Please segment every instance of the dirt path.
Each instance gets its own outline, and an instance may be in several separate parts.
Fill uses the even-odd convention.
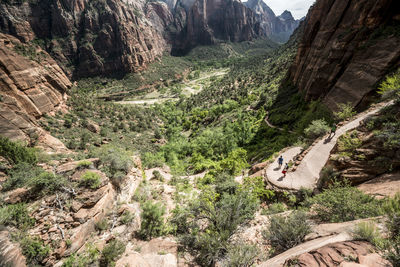
[[[215,72],[209,74],[194,80],[184,83],[185,87],[182,89],[185,91],[190,95],[199,93],[200,92],[203,90],[203,84],[198,84],[200,81],[205,80],[212,77],[217,77],[226,75],[228,73],[229,69],[225,69]],[[194,89],[193,86],[195,85],[199,85],[200,88],[198,89]]]
[[[117,104],[121,104],[138,105],[142,105],[147,104],[151,105],[157,103],[161,103],[170,100],[178,100],[178,98],[158,98],[154,99],[150,99],[136,100],[120,101],[114,102]]]
[[[269,117],[269,115],[268,112],[264,120],[269,127],[272,128],[277,129],[281,131],[284,131],[285,129],[275,126],[270,123],[268,119]],[[293,131],[289,131],[290,133],[294,133]]]
[[[327,136],[318,142],[306,155],[296,170],[297,171],[287,173],[286,177],[283,177],[281,170],[276,161],[267,168],[266,175],[269,182],[280,188],[292,190],[298,190],[303,187],[303,188],[314,189],[318,180],[320,172],[329,158],[331,151],[337,142],[339,137],[349,131],[359,126],[360,122],[367,117],[376,113],[384,107],[391,104],[391,102],[382,105],[371,110],[361,114],[355,119],[338,128],[335,135],[329,140]],[[284,163],[288,162],[294,158],[301,151],[301,147],[294,147],[282,153],[284,159]]]

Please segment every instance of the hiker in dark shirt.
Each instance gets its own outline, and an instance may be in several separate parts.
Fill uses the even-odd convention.
[[[281,168],[281,167],[283,163],[283,159],[282,154],[278,159],[279,168]]]

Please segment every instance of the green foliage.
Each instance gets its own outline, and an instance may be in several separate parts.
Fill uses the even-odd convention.
[[[243,183],[243,188],[249,192],[262,201],[267,201],[272,199],[275,195],[274,191],[266,189],[266,186],[265,181],[263,177],[257,176],[259,177],[245,177]]]
[[[287,209],[284,203],[280,202],[276,203],[274,203],[268,206],[268,208],[262,211],[263,215],[270,215],[274,214],[281,213],[287,210]]]
[[[63,186],[66,184],[66,180],[63,178],[54,174],[55,173],[46,172],[42,172],[37,176],[33,178],[28,181],[27,185],[31,187],[30,190],[33,195],[43,195],[47,193],[53,193],[57,191]]]
[[[352,187],[346,183],[335,182],[332,186],[315,196],[305,200],[304,205],[311,207],[316,214],[316,218],[324,222],[341,222],[377,216],[382,214],[382,212],[379,201],[372,197],[363,193],[359,189]]]
[[[151,201],[147,201],[141,204],[142,211],[141,216],[141,228],[138,234],[144,239],[149,240],[155,237],[161,236],[164,232],[165,228],[163,215],[164,216],[166,211],[164,206],[158,203],[152,203]]]
[[[228,240],[236,230],[237,226],[253,217],[258,205],[257,199],[247,191],[240,189],[233,194],[225,193],[221,196],[210,188],[204,188],[198,199],[190,203],[187,210],[183,209],[180,217],[178,226],[185,225],[183,232],[180,236],[181,243],[190,253],[196,257],[196,261],[201,265],[206,266],[212,265],[215,261],[226,253],[229,244]]]
[[[3,188],[4,191],[8,191],[17,188],[26,186],[28,184],[30,180],[44,172],[41,168],[37,167],[25,162],[20,162],[13,167],[13,169],[8,172],[9,178],[2,184]]]
[[[238,175],[244,169],[249,166],[247,162],[247,151],[241,148],[239,148],[234,150],[229,153],[227,158],[223,159],[220,163],[220,165],[223,170],[228,172],[233,175]]]
[[[92,162],[88,160],[82,160],[84,161],[80,161],[77,166],[79,167],[77,168],[87,168],[91,166],[92,164]]]
[[[10,140],[4,137],[0,137],[0,156],[1,156],[11,161],[15,164],[22,163],[20,162],[25,162],[31,164],[33,164],[37,162],[37,153],[35,149],[31,148],[29,148],[19,143],[10,141]]]
[[[362,143],[362,141],[358,138],[357,133],[356,131],[353,131],[349,133],[346,133],[339,138],[338,141],[338,148],[339,152],[351,153],[349,154],[352,155],[356,149],[360,147]]]
[[[306,235],[311,233],[311,228],[310,224],[307,220],[307,215],[304,213],[299,211],[295,211],[287,216],[282,216],[276,215],[271,218],[270,225],[268,229],[264,233],[265,238],[269,241],[276,254],[277,253],[282,252],[295,246],[303,242]]]
[[[28,236],[24,236],[19,242],[22,250],[23,255],[26,257],[28,264],[35,266],[36,264],[40,264],[50,253],[51,249],[48,245],[44,245],[43,241],[38,238],[32,238]]]
[[[375,224],[376,223],[370,222],[360,222],[356,227],[353,232],[353,237],[357,240],[364,240],[369,242],[375,246],[375,247],[382,248],[384,247],[384,241],[380,234],[379,230]]]
[[[115,262],[118,258],[118,257],[122,255],[125,250],[125,245],[122,241],[115,239],[111,241],[104,247],[100,260],[100,266],[103,267],[115,266]]]
[[[100,220],[99,221],[95,223],[95,228],[100,232],[108,229],[109,223],[108,225],[108,221],[105,217],[104,219]]]
[[[134,213],[133,215],[130,211],[125,210],[120,219],[121,223],[124,224],[129,224],[133,221],[134,217]]]
[[[353,109],[353,107],[351,103],[340,103],[336,106],[338,106],[338,111],[334,113],[334,116],[339,120],[345,120],[354,116],[356,113]]]
[[[165,181],[164,180],[164,177],[162,175],[158,170],[154,170],[152,173],[152,174],[154,178],[155,179],[161,182]]]
[[[378,88],[378,92],[383,95],[394,95],[398,98],[396,99],[400,99],[400,69],[398,69],[394,74],[390,75],[388,75],[384,81],[380,84]]]
[[[29,211],[28,213],[27,207],[25,203],[19,203],[17,204],[5,205],[1,207],[0,208],[0,225],[8,225],[12,226],[17,227],[20,229],[25,229],[30,227],[34,225],[35,221],[35,219],[29,216]]]
[[[254,265],[255,263],[256,258],[259,257],[260,252],[258,248],[254,245],[249,245],[242,243],[240,243],[229,247],[227,252],[226,259],[223,266],[230,267],[250,267]]]
[[[318,119],[320,120],[315,120],[311,122],[311,123],[304,131],[305,135],[309,138],[314,139],[324,135],[328,133],[330,129],[330,128],[327,123],[324,119]]]
[[[128,173],[133,166],[132,153],[123,148],[117,146],[109,145],[104,145],[96,149],[91,152],[91,156],[100,158],[101,163],[107,168],[104,170],[112,176],[118,172]]]
[[[79,183],[80,186],[83,186],[88,188],[95,189],[99,188],[101,184],[101,178],[99,174],[94,172],[88,171],[86,171],[81,177]]]

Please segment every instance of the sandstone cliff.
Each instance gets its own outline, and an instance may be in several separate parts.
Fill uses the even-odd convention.
[[[354,106],[361,104],[374,91],[376,83],[393,67],[400,64],[400,37],[399,33],[400,21],[400,9],[398,1],[390,0],[379,1],[369,0],[356,1],[352,0],[319,0],[313,6],[307,16],[303,35],[300,41],[296,58],[289,74],[290,78],[300,91],[304,93],[307,99],[313,99],[322,98],[331,109],[335,109],[338,102],[349,102]]]
[[[267,6],[263,0],[250,0],[244,3],[244,5],[251,9],[256,15],[257,21],[259,22],[262,29],[262,33],[274,41],[283,43],[288,41],[290,37],[294,31],[299,25],[300,21],[293,18],[292,14],[288,11],[284,11],[280,16],[276,16],[274,12]]]
[[[173,43],[173,53],[182,53],[197,45],[208,45],[213,44],[220,40],[235,42],[246,41],[263,35],[260,26],[260,22],[257,21],[254,13],[239,1],[233,0],[226,0],[222,1],[214,0],[197,0],[193,2],[180,0],[176,5],[175,10],[175,17],[174,28],[177,33],[176,38]]]
[[[49,2],[44,0],[22,2],[7,4],[3,2],[0,5],[0,31],[16,36],[22,41],[27,42],[37,39],[42,39],[41,44],[59,64],[68,75],[77,77],[130,72],[140,70],[162,53],[166,48],[166,43],[159,31],[154,29],[151,22],[144,15],[145,1],[130,1],[126,2],[113,0],[107,1],[69,0],[57,0]]]
[[[0,110],[0,135],[15,139],[29,140],[31,138],[39,138],[41,134],[34,120],[45,114],[51,112],[64,103],[66,90],[72,85],[69,80],[54,60],[45,52],[38,47],[27,46],[23,44],[17,39],[11,36],[0,34]]]

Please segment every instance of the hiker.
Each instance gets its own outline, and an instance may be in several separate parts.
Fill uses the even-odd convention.
[[[279,168],[281,168],[281,167],[283,163],[283,159],[282,154],[278,159]]]
[[[282,177],[286,177],[286,174],[289,168],[288,163],[286,163],[284,168],[282,172],[284,176]]]
[[[337,127],[335,123],[333,123],[331,127],[331,131],[329,137],[330,138],[332,138],[335,134],[336,132]],[[331,136],[332,134],[332,137]]]

